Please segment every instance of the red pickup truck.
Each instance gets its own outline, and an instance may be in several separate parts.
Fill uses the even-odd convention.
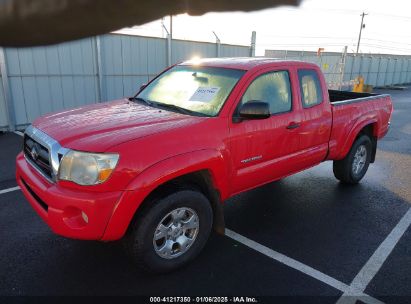
[[[154,272],[170,271],[189,262],[202,250],[213,226],[217,231],[224,232],[223,202],[236,194],[285,177],[328,160],[333,160],[334,176],[343,183],[356,184],[362,179],[370,163],[375,161],[377,141],[387,133],[392,110],[390,95],[329,91],[319,67],[309,63],[261,58],[227,58],[189,61],[170,67],[146,85],[133,97],[42,116],[26,129],[24,137],[24,151],[17,156],[17,181],[28,201],[55,233],[71,238],[108,241],[123,239],[127,249],[137,263],[145,269]]]

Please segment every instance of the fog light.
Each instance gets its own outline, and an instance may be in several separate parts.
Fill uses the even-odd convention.
[[[83,211],[81,213],[83,219],[87,224],[88,222],[88,218],[87,214]]]

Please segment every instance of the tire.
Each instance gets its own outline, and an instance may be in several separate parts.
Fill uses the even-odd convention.
[[[183,190],[170,194],[163,198],[150,202],[141,212],[132,223],[128,232],[124,240],[128,253],[139,267],[148,272],[155,273],[163,273],[172,271],[185,265],[195,258],[203,248],[207,241],[212,227],[213,219],[213,214],[210,202],[202,193],[190,190]]]
[[[363,178],[367,171],[371,160],[372,148],[372,143],[370,138],[366,135],[362,135],[357,138],[346,157],[344,159],[335,161],[333,163],[333,168],[334,176],[343,183],[350,184],[356,184]],[[356,163],[358,167],[353,164],[360,159],[360,161]],[[366,153],[365,155],[362,153]]]

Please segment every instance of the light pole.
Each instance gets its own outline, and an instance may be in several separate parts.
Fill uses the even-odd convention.
[[[357,46],[356,54],[358,54],[359,50],[360,43],[362,31],[363,28],[365,28],[364,19],[365,16],[367,15],[369,15],[364,12],[359,16],[362,16],[361,21],[361,23],[359,35]]]
[[[216,31],[212,31],[212,32],[214,35],[216,39],[216,54],[217,56],[215,57],[220,57],[221,42],[219,38],[215,32]]]
[[[170,33],[169,33],[172,40],[173,34],[173,17],[174,16],[170,15]]]

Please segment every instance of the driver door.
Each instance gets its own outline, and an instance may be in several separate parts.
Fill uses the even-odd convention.
[[[263,101],[269,103],[271,116],[265,119],[243,120],[239,122],[230,122],[230,150],[232,157],[232,194],[240,192],[282,177],[292,169],[291,159],[299,147],[299,140],[298,127],[301,122],[301,112],[299,107],[295,107],[296,103],[293,96],[299,96],[292,92],[289,69],[264,71],[252,78],[240,94],[241,98],[238,102],[234,116],[238,115],[241,105],[252,100]]]

